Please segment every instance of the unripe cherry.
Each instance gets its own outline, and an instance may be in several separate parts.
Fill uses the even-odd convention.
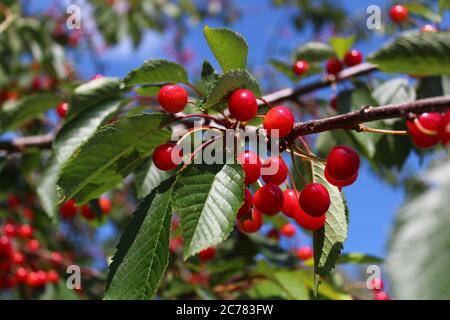
[[[354,175],[358,173],[360,163],[360,159],[358,153],[352,148],[348,146],[341,145],[333,148],[328,154],[326,167],[326,171],[330,177],[336,180],[346,180],[351,179]],[[331,181],[328,182],[332,183]]]
[[[448,110],[443,116],[441,120],[438,132],[439,133],[439,137],[444,145],[448,145],[450,141],[450,110]]]
[[[323,215],[328,211],[330,204],[330,198],[329,193],[325,186],[319,183],[310,183],[305,186],[299,197],[300,206],[304,212],[314,217],[319,217]]]
[[[289,223],[287,223],[281,227],[280,232],[283,236],[290,238],[294,236],[296,232],[296,229],[294,225]]]
[[[431,113],[424,113],[420,115],[414,120],[407,120],[406,124],[407,126],[413,142],[415,145],[421,148],[428,148],[433,146],[439,142],[440,138],[438,132],[441,124],[442,116],[440,113],[433,112]],[[415,123],[418,122],[420,127]]]
[[[320,229],[324,226],[326,219],[326,214],[322,214],[324,215],[318,217],[314,217],[310,215],[305,213],[304,211],[300,209],[294,216],[294,218],[297,223],[298,224],[305,229],[313,231]]]
[[[20,226],[19,225],[18,232],[18,236],[24,238],[28,238],[32,236],[33,234],[33,229],[31,225],[25,224]]]
[[[291,131],[293,127],[294,123],[294,116],[291,111],[287,108],[283,106],[276,106],[269,110],[265,116],[263,122],[263,126],[265,130],[266,128],[268,136],[273,136],[274,134],[273,130],[278,130],[279,138],[282,138],[288,135]]]
[[[167,143],[157,147],[154,151],[152,156],[155,166],[159,169],[165,171],[175,170],[182,161],[183,152],[182,148],[175,143]]]
[[[262,167],[263,167],[263,171],[264,173],[264,169],[273,171],[276,170],[274,174],[264,174],[262,175],[262,179],[267,183],[271,183],[279,185],[283,183],[286,179],[288,174],[288,168],[284,161],[281,157],[269,157],[264,163]]]
[[[253,197],[250,191],[246,188],[244,190],[244,202],[239,210],[237,214],[237,218],[240,219],[249,213],[249,212],[253,205]]]
[[[297,75],[300,76],[306,73],[309,69],[309,65],[307,61],[303,60],[299,60],[294,64],[293,68],[293,72]]]
[[[187,104],[188,100],[188,93],[182,86],[171,84],[169,84],[162,87],[159,92],[158,99],[161,106],[164,110],[170,113],[175,113],[183,111],[183,110]]]
[[[96,216],[96,214],[94,210],[92,209],[87,205],[82,205],[81,210],[81,212],[82,216],[88,220],[94,220]]]
[[[268,183],[260,188],[256,191],[253,198],[254,206],[260,211],[268,215],[274,215],[278,213],[281,209],[283,205],[283,192],[278,186],[274,184]]]
[[[299,193],[296,193],[294,189],[287,189],[283,191],[283,205],[281,209],[281,210],[287,217],[294,218],[299,212],[301,210],[299,202]]]
[[[250,214],[249,214],[242,218],[236,220],[236,224],[238,228],[241,232],[248,233],[253,233],[258,231],[261,229],[263,222],[263,218],[262,213],[255,208],[251,210]]]
[[[244,184],[247,185],[254,183],[258,180],[261,174],[261,169],[262,165],[259,156],[255,152],[248,150],[237,156],[237,160],[242,166],[245,176]]]
[[[341,61],[335,58],[330,58],[326,63],[326,72],[329,74],[336,75],[343,70],[343,65]]]
[[[199,252],[199,256],[201,261],[205,262],[211,260],[215,257],[216,252],[216,248],[214,247],[210,247],[208,248],[203,250]]]
[[[399,23],[403,22],[408,19],[408,17],[409,13],[407,8],[401,5],[396,5],[392,7],[391,8],[389,13],[392,20],[393,21],[397,23]]]
[[[302,246],[296,250],[296,255],[298,258],[299,259],[304,261],[309,259],[313,257],[313,250],[311,247],[307,246]]]
[[[249,121],[255,117],[258,111],[258,107],[256,99],[252,91],[245,89],[238,89],[232,93],[228,100],[228,106],[230,113],[232,117],[240,121]]]
[[[344,58],[344,62],[347,66],[351,67],[359,64],[362,62],[363,58],[361,51],[354,49],[353,49],[346,53],[346,54]]]
[[[56,110],[57,113],[60,118],[65,118],[66,115],[68,110],[68,103],[66,102],[62,102],[57,105]]]
[[[74,199],[70,199],[63,203],[63,204],[60,209],[61,216],[66,219],[68,219],[73,218],[76,214],[78,209],[77,208],[75,204],[75,200]]]
[[[111,210],[112,206],[111,201],[106,197],[100,197],[99,200],[99,205],[101,210],[104,215],[108,214]]]

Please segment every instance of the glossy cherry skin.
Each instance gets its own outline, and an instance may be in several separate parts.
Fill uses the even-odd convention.
[[[289,238],[293,237],[296,233],[296,229],[294,225],[289,223],[288,223],[284,225],[283,225],[280,230],[280,233],[284,236]]]
[[[305,213],[304,211],[300,209],[294,216],[295,221],[302,227],[307,230],[315,231],[316,230],[320,229],[324,226],[326,219],[326,214],[323,215],[318,217],[314,217],[310,215]]]
[[[428,148],[433,146],[437,144],[440,140],[439,133],[438,135],[440,124],[441,126],[442,115],[439,113],[423,113],[417,117],[417,121],[419,122],[421,126],[429,132],[423,132],[416,124],[413,120],[407,120],[406,124],[413,142],[417,146],[421,148]]]
[[[283,192],[278,186],[274,184],[268,183],[256,191],[253,198],[254,206],[260,211],[265,214],[270,215],[274,215],[278,213],[281,209],[283,205]]]
[[[325,168],[324,173],[325,177],[329,183],[335,186],[340,188],[348,186],[352,184],[357,180],[358,176],[358,172],[356,173],[351,177],[347,179],[335,179],[331,176],[329,174],[327,168]]]
[[[314,217],[319,217],[323,215],[328,211],[330,204],[330,198],[329,193],[325,186],[321,184],[317,183],[310,183],[305,186],[299,197],[300,206],[304,212]]]
[[[392,7],[391,8],[389,14],[390,14],[391,20],[397,23],[399,23],[403,22],[408,19],[409,13],[407,8],[401,5],[396,5]]]
[[[28,276],[28,272],[26,268],[21,267],[16,270],[14,278],[17,283],[26,283],[27,281]]]
[[[176,169],[182,161],[182,157],[183,153],[183,149],[174,143],[167,143],[162,145],[161,145],[156,148],[153,153],[153,162],[157,168],[164,171],[168,171]]]
[[[60,276],[59,278],[59,274],[56,270],[52,269],[47,272],[47,278],[48,282],[56,284],[59,282]]]
[[[27,285],[33,288],[44,286],[47,281],[47,274],[45,271],[41,270],[38,271],[34,272],[29,272],[28,274],[27,281]]]
[[[57,105],[56,110],[57,113],[60,118],[65,118],[66,115],[68,110],[68,103],[66,102],[62,102]]]
[[[326,72],[329,74],[336,75],[343,70],[343,65],[341,61],[335,58],[332,58],[328,60],[326,64]]]
[[[266,129],[269,136],[274,136],[273,130],[278,130],[279,138],[282,138],[288,135],[291,131],[293,127],[294,123],[294,116],[291,111],[287,108],[283,106],[276,106],[268,111],[264,118],[263,125],[264,129]]]
[[[32,239],[27,242],[27,249],[32,252],[36,252],[40,248],[40,244],[38,240],[36,239]]]
[[[61,206],[60,211],[62,217],[68,219],[73,218],[76,214],[78,209],[75,204],[75,200],[73,199],[69,199],[68,201],[64,202],[65,203]]]
[[[302,246],[296,250],[296,255],[298,258],[299,259],[304,261],[309,259],[313,257],[313,251],[311,247],[307,246]]]
[[[17,235],[17,230],[14,224],[10,223],[6,223],[4,226],[4,231],[5,235],[10,236],[8,237],[13,237]]]
[[[112,207],[111,201],[106,197],[100,197],[99,200],[99,205],[102,212],[102,213],[106,215],[107,214],[111,211]]]
[[[278,185],[282,184],[286,180],[288,173],[288,168],[284,161],[281,157],[269,157],[264,163],[262,167],[263,167],[263,173],[262,178],[264,182],[268,183],[272,183]],[[264,169],[272,171],[276,170],[274,174],[264,174]]]
[[[450,141],[450,110],[448,110],[443,116],[441,120],[438,132],[439,133],[439,137],[444,145],[448,145]]]
[[[237,161],[242,165],[245,175],[244,185],[248,185],[254,183],[258,180],[261,174],[261,169],[262,165],[259,157],[254,151],[247,150],[237,156]]]
[[[436,32],[438,31],[436,27],[432,25],[428,24],[427,24],[423,26],[422,26],[420,30],[422,32]]]
[[[281,209],[281,210],[287,217],[294,218],[299,212],[301,210],[299,202],[299,193],[296,193],[294,189],[287,189],[283,191],[283,205]]]
[[[293,68],[293,72],[297,75],[300,76],[306,73],[309,69],[309,65],[307,61],[303,60],[299,60],[294,64]]]
[[[358,154],[352,147],[342,145],[332,148],[328,154],[327,160],[326,169],[328,173],[333,179],[340,180],[346,180],[352,178],[358,171],[360,164],[360,159]]]
[[[188,93],[183,87],[173,84],[169,84],[162,87],[159,92],[158,99],[161,106],[164,110],[170,113],[175,113],[183,111],[183,110],[187,104],[188,100]]]
[[[238,228],[241,232],[248,233],[253,233],[258,231],[261,229],[263,222],[263,216],[261,212],[254,208],[254,209],[251,210],[250,214],[249,214],[242,218],[236,220],[236,224]]]
[[[253,205],[253,197],[250,191],[246,188],[244,190],[244,202],[238,212],[237,217],[239,219],[243,217],[248,214]]]
[[[228,106],[231,116],[236,119],[240,121],[248,121],[254,118],[258,111],[258,107],[256,99],[254,95],[250,90],[244,89],[239,89],[234,91],[229,98],[228,102]]]
[[[61,253],[55,251],[50,253],[50,257],[49,260],[52,264],[57,266],[61,264],[63,260],[63,257]]]
[[[210,247],[208,248],[203,250],[199,252],[199,254],[200,260],[205,262],[211,260],[215,257],[216,252],[216,248],[214,247]]]
[[[347,66],[351,67],[359,64],[362,62],[363,58],[361,51],[354,49],[353,49],[346,53],[346,54],[344,58],[344,62]]]
[[[25,261],[25,256],[20,252],[14,252],[12,256],[12,262],[17,265],[20,265],[24,263]]]
[[[25,225],[21,225],[18,229],[18,236],[24,238],[28,238],[32,236],[33,234],[33,230],[32,226],[31,226],[27,224],[23,224]]]
[[[92,209],[87,205],[82,205],[81,208],[81,213],[84,218],[88,220],[94,220],[96,218],[96,214],[94,210]]]

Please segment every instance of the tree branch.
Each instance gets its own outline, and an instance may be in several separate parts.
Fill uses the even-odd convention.
[[[0,140],[0,150],[11,152],[22,152],[28,148],[35,148],[46,149],[51,147],[54,135],[49,133],[49,134],[40,135],[24,137],[20,137],[14,138],[10,140]]]

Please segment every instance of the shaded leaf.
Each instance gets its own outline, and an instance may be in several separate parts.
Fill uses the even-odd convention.
[[[327,59],[334,57],[335,53],[332,47],[325,43],[319,42],[309,42],[302,46],[298,48],[294,53],[294,61],[301,60],[305,60],[309,62],[320,62]]]
[[[58,177],[60,166],[55,156],[53,156],[47,160],[47,164],[46,168],[42,172],[38,182],[36,191],[43,209],[50,219],[55,219],[58,215],[58,211],[57,204],[58,200],[56,184]]]
[[[152,190],[156,188],[159,184],[170,176],[170,172],[159,170],[154,164],[153,159],[148,159],[145,163],[135,170],[134,174],[135,178],[135,185],[137,192],[137,197],[141,198],[149,194]]]
[[[173,83],[188,83],[188,76],[186,70],[180,65],[176,63],[161,59],[146,60],[141,67],[135,69],[128,73],[124,80],[125,85],[130,86],[140,84],[150,84]]]

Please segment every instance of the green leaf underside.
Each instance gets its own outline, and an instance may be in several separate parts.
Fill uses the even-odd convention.
[[[225,73],[233,69],[245,69],[247,63],[248,47],[244,38],[239,34],[231,30],[223,28],[210,28],[205,25],[203,32],[206,39],[211,50]]]
[[[300,60],[305,60],[309,62],[320,62],[327,59],[334,57],[335,53],[331,47],[327,44],[319,42],[309,42],[295,51],[294,58],[295,61]]]
[[[16,129],[28,121],[49,110],[56,107],[56,105],[62,100],[58,97],[51,94],[37,94],[32,96],[26,97],[18,100],[5,103],[0,110],[0,132],[3,132]]]
[[[257,97],[261,97],[261,91],[259,85],[257,81],[248,71],[244,70],[232,70],[224,74],[219,77],[209,95],[203,107],[206,109],[219,103],[224,102],[228,95],[233,91],[239,88],[245,88],[251,90]]]
[[[159,128],[167,116],[158,113],[142,114],[122,118],[111,124],[102,127],[88,140],[80,146],[63,166],[58,181],[61,202],[74,197],[79,205],[99,196],[123,181],[124,178],[149,157],[155,147],[169,140],[170,131]]]
[[[106,286],[105,299],[120,299],[124,300],[133,299],[149,299],[154,297],[168,264],[169,254],[169,241],[171,214],[171,201],[172,189],[175,178],[173,177],[165,181],[143,200],[133,215],[120,240],[110,266]]]
[[[121,104],[120,100],[115,99],[105,101],[83,112],[71,120],[65,123],[55,138],[53,145],[57,159],[60,163],[64,163],[82,143],[86,141],[109,116],[116,112]]]
[[[178,179],[174,187],[173,206],[180,216],[180,224],[185,242],[184,247],[184,258],[186,259],[202,250],[216,245],[226,239],[232,231],[235,222],[236,214],[243,202],[244,176],[242,168],[239,164],[223,165],[197,165],[191,164],[179,174]]]
[[[139,168],[135,170],[134,174],[135,178],[135,185],[137,193],[137,197],[141,198],[149,194],[152,190],[156,188],[159,184],[170,176],[170,172],[159,170],[154,164],[153,159],[147,159]]]
[[[374,53],[367,59],[372,63],[377,64],[382,71],[403,73],[417,75],[441,75],[450,73],[450,37],[448,33],[440,33],[424,32],[426,33],[409,32],[399,37]]]
[[[150,84],[173,83],[188,83],[188,76],[186,70],[180,65],[176,63],[161,59],[146,60],[143,65],[131,71],[123,80],[126,86],[131,86],[141,84]]]

